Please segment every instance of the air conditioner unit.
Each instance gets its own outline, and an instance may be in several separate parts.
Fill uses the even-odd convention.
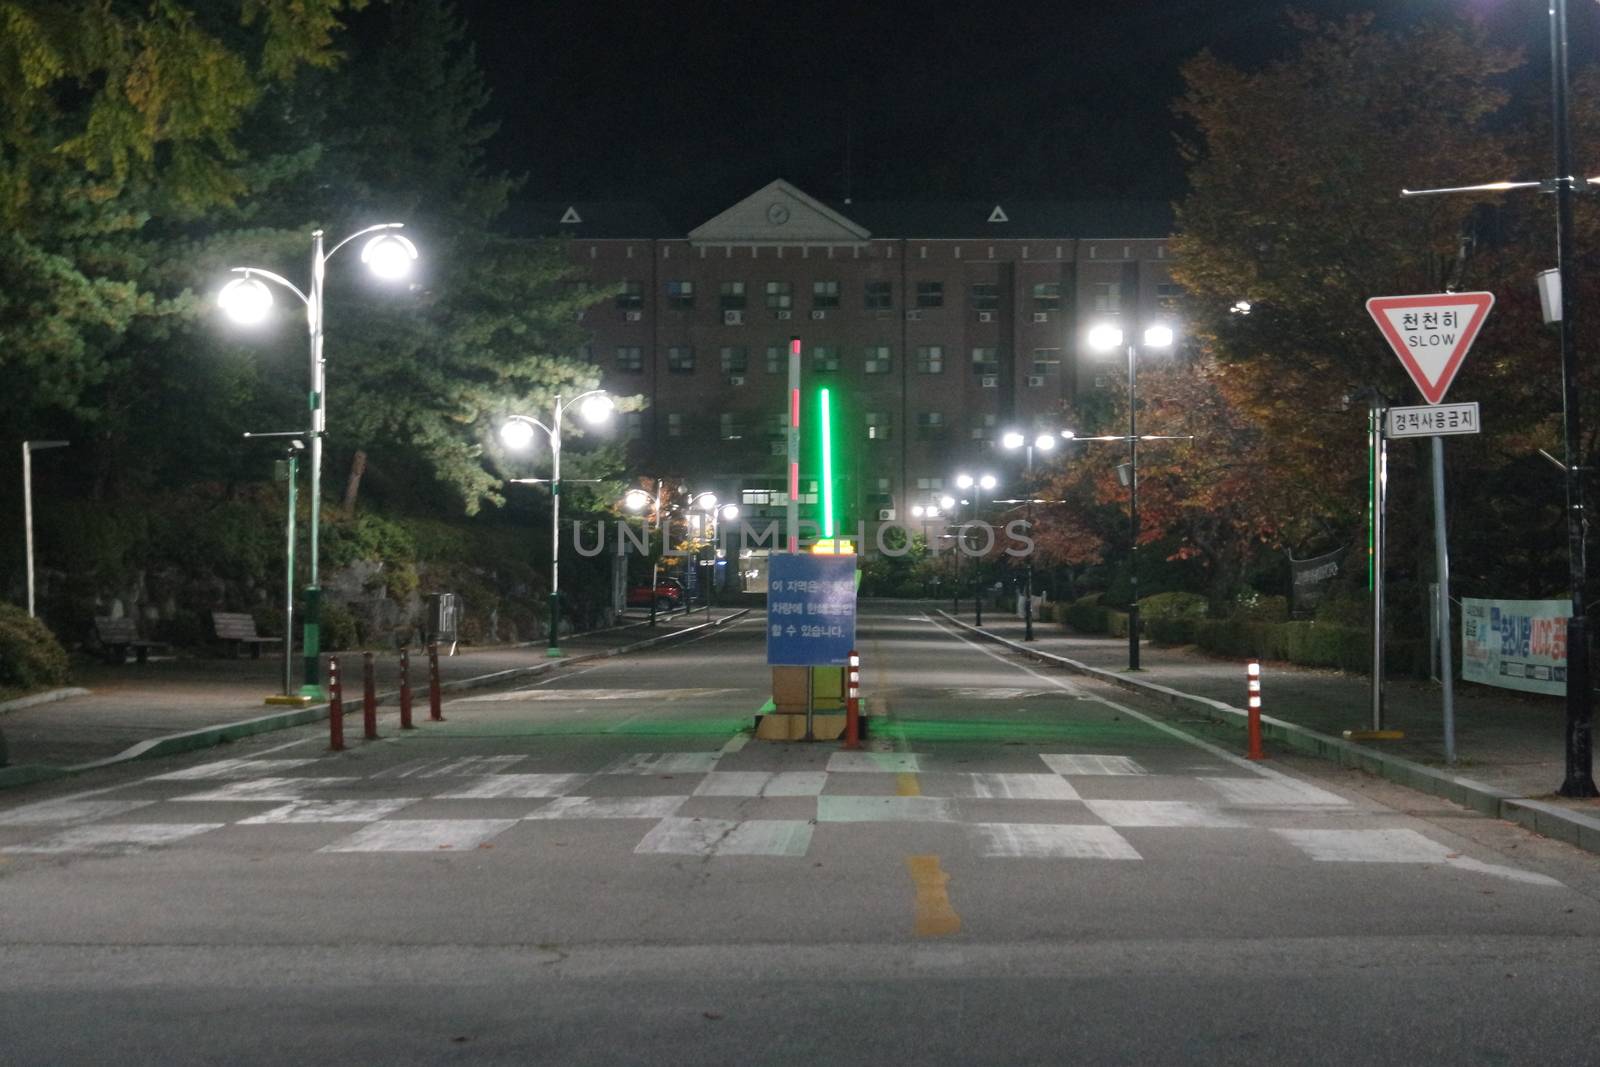
[[[789,310],[779,310],[775,312],[775,318],[780,321],[786,321],[791,319],[793,313]]]
[[[725,325],[742,325],[744,321],[744,314],[742,310],[725,310],[723,313],[723,320]]]
[[[895,509],[878,509],[878,520],[888,522],[896,520],[896,513]]]
[[[998,388],[998,375],[983,375],[980,379],[981,388]]]
[[[994,322],[994,312],[990,311],[980,311],[977,317],[979,322],[984,323]]]
[[[1044,375],[1032,375],[1027,377],[1026,382],[1029,387],[1042,387],[1046,380]]]
[[[822,320],[826,319],[826,311],[822,310],[813,310],[810,314],[811,320]]]
[[[922,318],[922,312],[919,310],[907,310],[905,318],[909,321],[920,321]]]
[[[642,318],[642,312],[637,310],[630,310],[625,312],[625,321],[630,322],[639,322]]]
[[[1047,323],[1049,320],[1049,314],[1046,312],[1034,312],[1031,320],[1035,323]]]
[[[744,386],[746,380],[744,376],[740,375],[733,375],[728,378],[728,383],[732,386]]]

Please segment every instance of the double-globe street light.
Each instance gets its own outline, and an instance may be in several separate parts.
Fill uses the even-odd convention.
[[[561,480],[560,463],[563,417],[567,408],[578,404],[581,417],[592,425],[609,419],[615,403],[603,390],[595,389],[582,393],[565,403],[559,394],[555,397],[552,419],[548,425],[533,416],[511,414],[500,430],[501,441],[509,448],[518,451],[531,445],[535,429],[542,430],[550,441],[552,460],[552,474],[549,480],[552,492],[552,513],[551,578],[549,602],[548,656],[561,656],[558,642],[559,612],[559,556],[560,534],[559,520]]]
[[[972,491],[972,523],[976,524],[980,508],[979,492],[992,492],[998,484],[996,476],[990,473],[976,476],[963,472],[956,475],[955,482],[959,489]],[[974,557],[974,603],[975,625],[982,627],[981,557]],[[965,540],[965,526],[958,527],[957,547],[964,552]],[[993,546],[993,534],[990,530],[989,546]],[[960,561],[958,556],[958,580],[956,584],[959,590],[959,573]]]
[[[1029,497],[1027,501],[1026,519],[1030,535],[1033,525],[1032,504],[1033,489],[1032,485],[1033,459],[1035,449],[1046,455],[1054,449],[1058,440],[1057,433],[1040,433],[1030,440],[1023,433],[1014,431],[1005,434],[1002,439],[1002,446],[1009,450],[1026,448],[1026,466]],[[1024,619],[1025,626],[1024,641],[1035,641],[1033,625],[1033,556],[1030,549],[1026,567]]]
[[[323,230],[312,231],[311,282],[305,292],[282,275],[257,267],[235,267],[229,272],[241,275],[224,285],[217,296],[219,306],[234,323],[251,327],[266,321],[275,300],[268,281],[295,294],[305,307],[310,345],[308,402],[310,413],[310,431],[295,430],[254,436],[298,437],[305,433],[310,439],[310,468],[309,577],[303,633],[304,676],[301,696],[316,698],[322,695],[319,672],[320,632],[319,538],[322,449],[326,428],[325,362],[323,357],[325,272],[327,262],[343,247],[362,236],[376,234],[362,246],[360,259],[380,280],[397,281],[407,277],[419,255],[413,242],[394,231],[404,228],[402,223],[382,223],[356,231],[325,251]],[[286,645],[292,642],[292,634],[285,634]]]
[[[1126,344],[1129,404],[1129,428],[1128,432],[1130,508],[1129,537],[1130,606],[1128,620],[1129,642],[1129,671],[1140,670],[1140,620],[1137,555],[1139,525],[1138,514],[1138,444],[1136,382],[1136,366],[1138,349],[1130,339]],[[1089,331],[1088,340],[1091,348],[1100,351],[1112,351],[1124,344],[1124,334],[1120,327],[1112,324],[1098,324]],[[1169,349],[1174,342],[1174,332],[1169,326],[1151,325],[1144,331],[1143,344],[1146,349]]]

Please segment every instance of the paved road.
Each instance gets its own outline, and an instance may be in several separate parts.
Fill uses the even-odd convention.
[[[749,715],[767,695],[759,619],[676,649],[574,668],[523,689],[478,693],[446,705],[447,722],[329,755],[319,730],[282,733],[191,757],[124,767],[0,796],[0,1062],[435,1062],[452,1060],[583,1063],[928,1062],[1594,1062],[1600,1031],[1591,996],[1600,975],[1600,864],[1594,857],[1353,772],[1281,756],[1262,766],[1126,697],[971,644],[913,606],[882,605],[862,626],[866,693],[884,714],[868,751],[748,740]]]

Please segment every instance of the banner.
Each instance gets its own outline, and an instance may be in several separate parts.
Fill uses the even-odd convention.
[[[1571,602],[1563,600],[1499,600],[1464,598],[1462,616],[1462,680],[1555,696],[1565,694],[1567,665],[1566,638]]]
[[[1346,550],[1342,548],[1314,558],[1299,560],[1289,557],[1292,579],[1292,591],[1291,612],[1296,617],[1309,616],[1314,610],[1340,572]]]

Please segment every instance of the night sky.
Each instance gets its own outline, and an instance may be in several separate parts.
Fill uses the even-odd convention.
[[[494,94],[493,113],[502,126],[491,153],[495,165],[529,176],[525,199],[639,200],[707,216],[779,176],[824,199],[1101,198],[1173,199],[1184,192],[1170,104],[1180,91],[1179,64],[1204,48],[1247,67],[1281,56],[1293,39],[1281,0],[1060,0],[1048,3],[766,2],[540,2],[536,0],[458,0]],[[1300,0],[1296,9],[1333,17],[1377,9],[1381,25],[1395,25],[1448,10],[1469,12],[1487,22],[1497,42],[1527,48],[1529,78],[1548,79],[1548,24],[1544,0]],[[1570,0],[1573,67],[1595,57],[1595,0]]]

